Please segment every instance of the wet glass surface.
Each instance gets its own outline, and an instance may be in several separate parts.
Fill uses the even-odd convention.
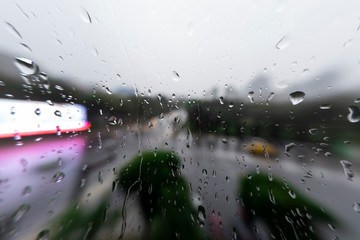
[[[109,1],[69,2],[19,2],[9,1],[0,11],[0,163],[0,239],[358,239],[360,235],[358,224],[360,215],[359,166],[360,123],[359,66],[359,3],[352,1],[346,3],[321,1],[312,3],[277,1],[211,2],[125,1]]]

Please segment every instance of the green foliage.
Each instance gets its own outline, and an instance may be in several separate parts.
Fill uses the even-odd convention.
[[[150,225],[150,232],[149,239],[203,239],[204,237],[199,225],[196,212],[191,202],[190,193],[185,180],[179,173],[179,168],[180,160],[174,153],[165,151],[158,151],[157,153],[151,152],[146,152],[141,155],[136,157],[126,166],[119,171],[119,183],[124,191],[138,192],[142,209]]]
[[[277,239],[308,239],[320,239],[320,237],[315,231],[315,223],[323,222],[332,224],[334,221],[333,217],[317,204],[291,186],[280,179],[273,178],[271,182],[266,174],[255,174],[251,179],[247,178],[240,179],[239,198],[242,200],[244,208],[247,212],[247,216],[254,214],[254,218],[260,218],[267,226],[271,234]],[[248,219],[249,223],[252,220]]]

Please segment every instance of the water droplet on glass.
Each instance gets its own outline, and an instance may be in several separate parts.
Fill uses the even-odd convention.
[[[50,82],[49,82],[47,74],[43,72],[41,72],[38,76],[39,78],[42,82],[43,87],[48,90],[50,89]]]
[[[274,196],[271,188],[270,187],[268,191],[269,195],[269,199],[275,206],[276,204],[275,197]]]
[[[37,240],[48,240],[50,235],[50,231],[47,229],[43,230],[38,234],[38,235],[36,239]]]
[[[164,116],[164,113],[160,113],[159,118],[161,120],[163,120]]]
[[[55,85],[55,89],[60,90],[58,91],[63,91],[64,90],[61,86],[57,85]]]
[[[190,22],[187,26],[187,32],[188,36],[192,36],[193,34],[194,26],[193,22]]]
[[[343,47],[348,47],[352,44],[353,40],[354,39],[348,39],[348,40],[344,42]]]
[[[350,106],[348,107],[349,113],[347,117],[348,121],[352,123],[356,123],[360,121],[360,112],[358,107],[356,106]]]
[[[27,45],[23,43],[20,43],[21,46],[27,51],[31,53],[32,53],[32,49]]]
[[[94,56],[98,56],[98,51],[94,46],[93,48],[92,46],[91,51]]]
[[[117,120],[116,116],[111,116],[108,120],[109,124],[114,126],[115,125],[117,124]]]
[[[303,69],[302,75],[305,76],[309,74],[310,70],[306,68],[307,69]]]
[[[29,211],[30,207],[30,205],[26,204],[24,204],[20,206],[17,210],[12,217],[12,221],[15,223],[21,220],[25,213]]]
[[[52,177],[53,182],[59,183],[60,182],[64,179],[65,175],[63,172],[57,172],[53,177],[53,179]]]
[[[80,188],[83,188],[84,187],[86,183],[86,179],[84,178],[81,179]]]
[[[320,131],[316,128],[311,128],[310,130],[309,128],[309,133],[313,135],[315,135]]]
[[[30,195],[31,191],[32,190],[30,186],[26,186],[23,190],[22,192],[22,196],[27,197]]]
[[[276,48],[280,50],[285,48],[290,44],[291,38],[290,36],[286,35],[283,37],[282,37],[276,45]]]
[[[105,90],[107,94],[111,95],[112,93],[112,92],[108,87],[104,87]]]
[[[148,127],[150,128],[153,127],[153,124],[150,120],[148,123]]]
[[[360,98],[355,98],[354,101],[354,103],[360,103]]]
[[[285,146],[285,154],[287,154],[287,156],[290,151],[291,150],[297,145],[294,143],[290,143],[286,145]]]
[[[46,101],[50,106],[54,106],[54,103],[50,100],[46,100]]]
[[[333,106],[330,104],[323,104],[318,107],[323,110],[327,110],[331,108]]]
[[[305,94],[304,92],[298,91],[294,91],[296,92],[292,92],[290,95],[290,100],[293,105],[296,105],[300,103],[304,100]]]
[[[39,70],[39,68],[37,64],[35,64],[32,60],[24,58],[15,58],[15,65],[24,76],[26,76],[38,74]]]
[[[288,191],[288,192],[291,198],[295,199],[296,198],[296,194],[291,190]]]
[[[270,93],[266,101],[266,105],[270,104],[269,103],[273,98],[275,94],[273,93],[275,92],[270,92]]]
[[[220,104],[224,104],[224,98],[221,96],[219,99]]]
[[[251,103],[254,103],[254,97],[253,99],[254,93],[255,92],[251,91],[248,93],[248,98],[249,98]]]
[[[358,213],[360,213],[360,203],[355,203],[354,201],[353,206],[353,210]]]
[[[22,139],[22,138],[17,132],[14,136],[14,140],[18,141]]]
[[[193,138],[192,139],[192,134],[189,128],[187,128],[186,144],[186,147],[189,148],[191,147]]]
[[[2,81],[0,81],[0,86],[2,87],[7,85]]]
[[[58,110],[57,110],[54,112],[55,116],[60,117],[62,116],[60,111]]]
[[[98,145],[98,149],[101,149],[102,147],[102,141],[101,132],[99,131],[97,135]]]
[[[83,7],[81,7],[80,16],[81,18],[85,23],[90,24],[92,23],[92,19],[88,11]]]
[[[222,141],[222,143],[226,144],[227,142],[228,144],[228,140],[225,138],[223,138]]]
[[[203,169],[202,172],[203,175],[206,176],[207,176],[208,173],[206,169]]]
[[[98,174],[98,180],[101,185],[103,182],[103,176],[102,171],[99,171]]]
[[[200,221],[204,222],[206,217],[205,208],[201,205],[199,206],[198,207],[198,216]]]
[[[21,35],[13,25],[8,22],[5,22],[5,25],[8,31],[16,37],[20,39],[22,39],[22,36]]]
[[[348,161],[344,160],[341,160],[340,162],[343,168],[344,172],[345,175],[348,180],[352,180],[353,176],[354,178],[354,174],[350,169],[350,168],[352,165],[352,163]]]
[[[176,82],[180,80],[180,75],[175,71],[173,71],[172,74],[172,80]]]
[[[17,112],[16,111],[15,107],[11,107],[10,111],[11,115],[13,115]]]

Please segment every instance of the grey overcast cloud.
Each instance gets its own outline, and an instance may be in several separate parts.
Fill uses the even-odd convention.
[[[245,94],[253,87],[249,83],[257,78],[262,78],[275,94],[275,101],[281,99],[282,92],[290,92],[297,88],[308,93],[308,97],[316,97],[319,90],[324,94],[331,94],[331,88],[335,86],[338,91],[359,87],[359,56],[355,54],[360,49],[358,28],[360,24],[360,13],[357,7],[357,1],[347,1],[345,5],[340,1],[264,1],[164,1],[120,1],[110,0],[103,1],[6,1],[0,10],[1,26],[0,50],[12,57],[24,57],[32,60],[50,75],[63,77],[87,87],[93,84],[104,85],[114,91],[125,87],[131,89],[138,88],[141,93],[147,91],[191,95],[198,97],[209,96],[213,87],[223,90],[231,87],[237,94]],[[318,78],[317,89],[308,83]]]

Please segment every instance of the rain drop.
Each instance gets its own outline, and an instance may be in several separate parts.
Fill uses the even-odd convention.
[[[23,43],[20,43],[21,46],[27,51],[31,53],[32,53],[32,49],[27,45]]]
[[[353,203],[353,210],[358,213],[360,213],[360,203]]]
[[[275,206],[276,204],[275,197],[274,196],[271,188],[270,187],[268,192],[269,194],[269,199]]]
[[[186,144],[186,147],[189,148],[191,147],[193,138],[192,139],[192,134],[189,128],[187,128]]]
[[[13,25],[8,22],[5,22],[5,24],[9,32],[10,32],[15,36],[20,39],[22,39],[22,36],[21,35]]]
[[[296,105],[300,103],[304,100],[305,94],[304,92],[298,91],[294,91],[296,92],[292,92],[290,95],[290,100],[293,105]]]
[[[28,197],[30,195],[31,191],[32,190],[30,186],[27,186],[23,189],[22,194],[23,197]]]
[[[294,143],[290,143],[286,145],[285,146],[285,154],[289,156],[289,154],[290,150],[291,150],[297,145]]]
[[[296,198],[296,194],[291,190],[288,191],[288,192],[291,198],[295,199]]]
[[[82,178],[80,184],[80,188],[83,188],[84,187],[86,183],[86,179],[84,178]]]
[[[344,42],[343,47],[348,47],[352,44],[353,40],[354,39],[348,39],[348,40]]]
[[[349,113],[347,117],[348,121],[352,123],[356,123],[360,121],[360,112],[358,107],[356,106],[350,106],[348,107]]]
[[[266,105],[270,104],[269,103],[273,98],[275,94],[273,93],[275,92],[270,92],[270,93],[266,101]]]
[[[350,169],[351,165],[352,167],[352,163],[349,163],[351,162],[345,160],[341,160],[340,162],[343,168],[344,172],[345,175],[348,180],[352,180],[352,179],[354,176],[353,172]]]
[[[198,207],[198,216],[200,221],[204,222],[206,217],[205,208],[201,205],[199,206]]]
[[[29,211],[30,207],[28,204],[24,204],[20,206],[17,210],[12,217],[12,221],[15,223],[21,220],[25,213]]]
[[[316,128],[311,128],[310,130],[309,128],[309,132],[311,135],[315,135],[320,131]]]
[[[112,92],[109,88],[104,86],[104,88],[107,94],[111,95],[112,93]]]
[[[90,24],[92,23],[92,19],[89,13],[86,9],[82,7],[80,13],[81,18],[85,23]]]
[[[254,93],[255,92],[251,91],[248,93],[248,98],[249,98],[251,103],[254,103],[254,97],[253,99]]]
[[[55,116],[60,117],[62,116],[61,112],[58,110],[57,110],[54,112]]]
[[[175,71],[173,71],[172,74],[172,80],[176,82],[180,80],[180,75]]]
[[[163,120],[164,116],[164,113],[160,113],[159,118],[161,120]]]
[[[98,174],[98,180],[101,185],[103,182],[103,176],[102,171],[99,171]]]
[[[114,126],[115,125],[117,124],[117,120],[116,116],[111,116],[108,120],[108,122],[109,124]]]
[[[15,58],[15,65],[24,76],[34,75],[38,73],[39,72],[39,68],[37,64],[35,64],[32,60],[24,58]]]
[[[15,107],[11,107],[10,111],[11,115],[13,115],[17,112],[16,111]]]
[[[224,104],[224,98],[221,96],[219,99],[220,104]]]
[[[55,89],[60,90],[58,91],[63,91],[64,90],[61,86],[57,85],[55,85]]]
[[[328,110],[333,106],[330,104],[323,104],[318,107],[322,110]]]
[[[282,37],[276,45],[276,48],[280,50],[285,48],[289,45],[291,40],[290,36],[286,35],[283,37]]]
[[[49,82],[47,74],[43,72],[42,72],[38,75],[39,79],[43,80],[42,81],[42,84],[45,89],[49,90],[50,88],[50,82]]]
[[[36,239],[37,240],[47,240],[49,239],[50,231],[47,229],[43,230],[38,234],[38,235]]]
[[[57,172],[53,177],[53,179],[52,177],[53,182],[59,183],[60,182],[64,179],[65,175],[63,172]]]

